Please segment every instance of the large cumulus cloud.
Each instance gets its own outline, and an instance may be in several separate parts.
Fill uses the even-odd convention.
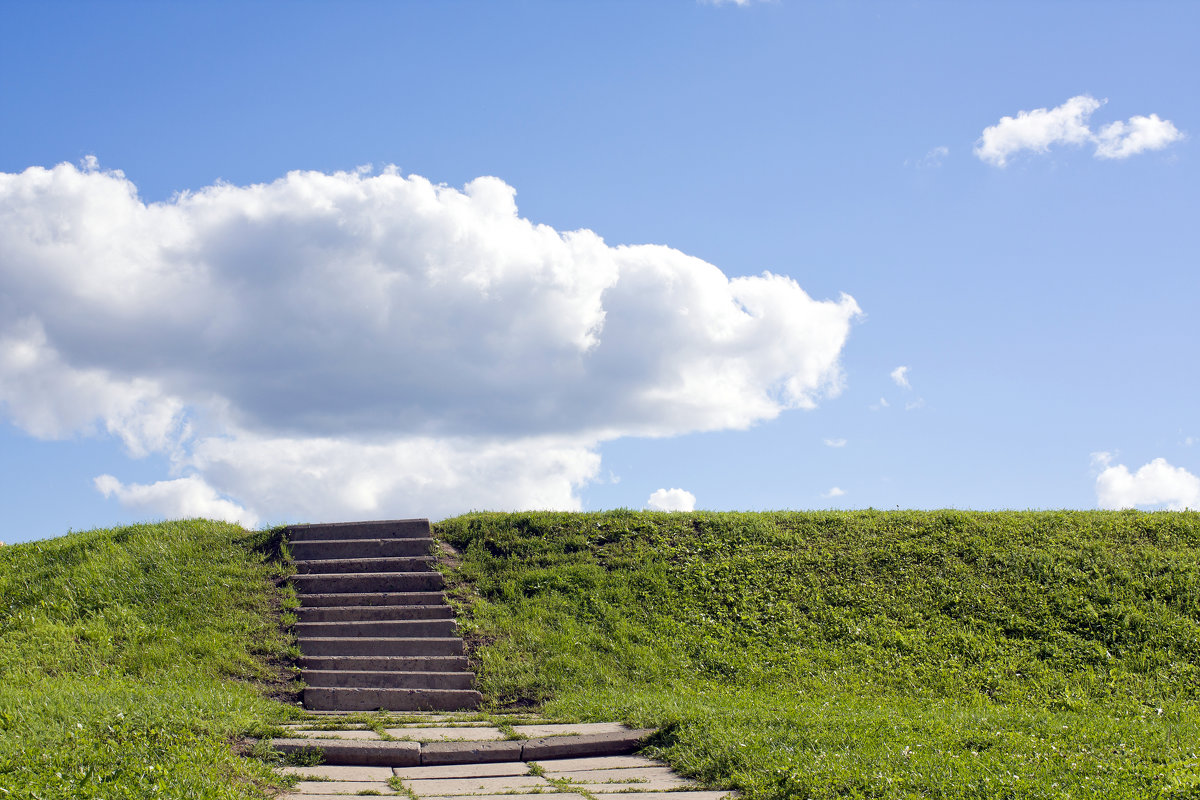
[[[148,205],[120,172],[65,165],[0,175],[0,401],[7,416],[31,434],[49,438],[101,431],[121,437],[132,456],[166,452],[176,473],[152,490],[103,476],[105,494],[166,513],[176,496],[240,519],[357,518],[401,513],[440,514],[471,508],[576,507],[578,489],[598,473],[598,443],[622,436],[667,436],[696,431],[746,427],[792,408],[809,408],[840,389],[839,357],[858,309],[852,297],[814,301],[789,277],[770,274],[730,279],[713,265],[664,246],[610,246],[590,230],[560,232],[519,217],[513,188],[495,177],[478,178],[459,190],[397,172],[294,172],[272,183],[248,186],[219,184]]]

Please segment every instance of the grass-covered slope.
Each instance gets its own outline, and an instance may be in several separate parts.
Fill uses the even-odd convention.
[[[969,513],[948,511],[745,514],[472,514],[436,525],[437,534],[463,552],[452,577],[471,612],[466,627],[476,643],[482,691],[499,702],[545,701],[550,712],[665,726],[661,754],[686,773],[760,797],[1101,798],[1200,797],[1200,515],[1192,513]]]
[[[276,533],[249,533],[235,526],[205,521],[186,521],[75,533],[48,541],[0,547],[0,798],[103,798],[107,800],[158,798],[260,798],[275,781],[264,762],[236,757],[231,746],[240,735],[255,732],[286,714],[285,707],[263,697],[272,685],[282,690],[288,674],[271,664],[286,657],[287,643],[279,622],[278,562],[267,558],[267,549],[279,546]]]

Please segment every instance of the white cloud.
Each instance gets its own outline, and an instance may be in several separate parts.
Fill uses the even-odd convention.
[[[906,389],[912,388],[907,377],[909,366],[899,366],[890,373],[890,376],[895,383],[899,386]]]
[[[1127,122],[1116,121],[1102,128],[1097,135],[1096,158],[1119,159],[1142,153],[1147,150],[1159,150],[1183,138],[1183,134],[1169,121],[1160,119],[1155,113],[1148,116],[1134,116]]]
[[[832,448],[841,448],[846,446],[847,440],[843,438],[827,438],[823,440],[825,445]]]
[[[131,455],[167,453],[179,479],[190,476],[258,518],[315,520],[418,513],[436,516],[476,508],[578,508],[578,489],[599,475],[598,446],[614,438],[743,428],[837,394],[843,385],[839,357],[859,308],[851,297],[814,301],[790,278],[769,273],[730,279],[713,265],[662,245],[610,246],[589,230],[561,232],[519,217],[512,188],[497,178],[479,178],[457,190],[388,169],[379,174],[296,172],[267,185],[214,185],[161,203],[144,204],[132,182],[93,163],[0,175],[0,411],[32,435],[52,438],[104,432],[121,437]],[[184,504],[184,493],[160,490],[154,502]]]
[[[834,486],[822,495],[825,498],[834,498],[846,495],[846,491],[838,487]]]
[[[1106,159],[1124,158],[1149,150],[1157,150],[1183,138],[1183,134],[1169,121],[1159,119],[1157,115],[1131,117],[1127,122],[1116,121],[1104,127],[1095,135],[1089,125],[1089,117],[1105,102],[1086,95],[1079,95],[1052,109],[1043,108],[1019,112],[1016,117],[1004,116],[996,125],[985,128],[973,151],[980,159],[999,167],[1004,167],[1009,157],[1023,150],[1046,154],[1051,146],[1062,144],[1071,145],[1095,144],[1094,157]]]
[[[1170,510],[1200,509],[1200,478],[1181,467],[1173,467],[1164,458],[1157,458],[1146,464],[1133,473],[1123,464],[1111,465],[1112,457],[1107,453],[1093,454],[1093,465],[1103,468],[1096,480],[1097,503],[1101,508],[1110,509],[1163,506]]]
[[[682,511],[689,512],[694,510],[696,498],[693,494],[685,490],[677,488],[670,489],[659,489],[652,493],[645,504],[649,509],[657,511]]]
[[[869,406],[869,409],[873,411],[877,411],[881,410],[890,406],[889,402],[883,397],[881,397],[878,402]]]
[[[135,484],[125,485],[113,476],[105,474],[94,479],[95,487],[106,497],[114,497],[125,507],[170,518],[190,518],[201,517],[239,523],[247,527],[255,527],[259,521],[255,515],[235,503],[220,497],[217,492],[202,479],[194,475],[178,479],[161,481],[151,484]]]

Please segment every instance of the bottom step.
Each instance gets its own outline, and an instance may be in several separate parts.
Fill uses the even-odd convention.
[[[443,711],[474,710],[482,703],[480,692],[470,690],[350,688],[335,688],[309,687],[304,690],[304,708],[311,710],[359,711],[385,710],[394,711]]]

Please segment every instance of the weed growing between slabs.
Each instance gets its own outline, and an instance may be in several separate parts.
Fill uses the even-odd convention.
[[[450,576],[484,694],[496,703],[544,703],[548,715],[622,721],[663,728],[656,753],[681,771],[717,786],[743,789],[747,798],[1149,798],[1200,798],[1200,514],[1120,512],[848,512],[759,514],[616,512],[593,514],[473,514],[440,522],[435,532],[462,552]]]
[[[154,798],[262,798],[266,789],[280,785],[265,761],[239,757],[233,746],[242,736],[268,733],[290,713],[286,706],[268,699],[269,692],[287,693],[292,676],[285,665],[294,654],[279,623],[288,591],[277,586],[285,568],[271,554],[282,546],[279,532],[249,533],[234,525],[197,520],[74,533],[55,539],[0,548],[0,799],[100,798],[115,800]]]

